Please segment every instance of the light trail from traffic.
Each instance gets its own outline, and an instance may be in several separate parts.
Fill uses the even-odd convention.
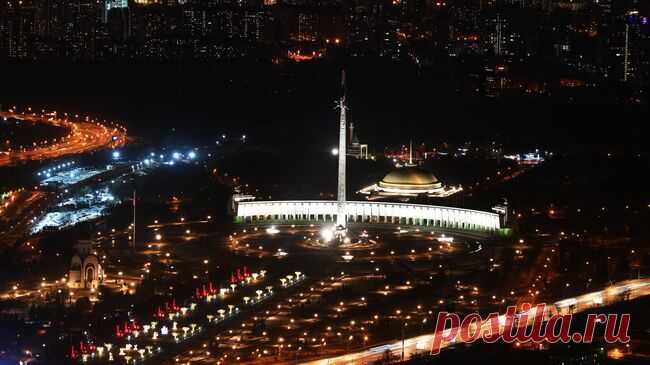
[[[367,364],[385,358],[387,353],[396,358],[402,357],[407,359],[416,354],[429,353],[434,339],[434,333],[430,333],[390,343],[372,347],[364,351],[300,363],[304,365],[318,365]],[[562,314],[577,313],[611,304],[621,300],[624,296],[629,299],[650,295],[650,279],[645,278],[617,283],[602,290],[585,294],[572,298],[563,299],[554,303],[554,307]],[[442,342],[441,348],[445,348],[454,343],[459,343],[460,338],[458,335],[455,342]],[[481,333],[490,332],[490,322],[481,326]],[[503,321],[500,320],[500,331],[503,331]],[[449,328],[444,330],[445,335],[454,328]]]
[[[126,128],[112,123],[100,122],[89,117],[81,118],[74,121],[66,114],[59,118],[56,111],[49,113],[19,112],[12,109],[5,112],[0,112],[0,118],[13,119],[36,124],[45,124],[66,129],[70,132],[64,137],[52,139],[51,143],[47,143],[17,150],[11,149],[0,151],[0,167],[13,165],[19,162],[57,158],[68,155],[85,153],[103,148],[114,148],[122,146],[126,143]]]

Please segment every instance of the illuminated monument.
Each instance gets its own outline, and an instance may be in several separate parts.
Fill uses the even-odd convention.
[[[347,201],[346,196],[346,130],[347,126],[346,115],[347,106],[345,90],[345,76],[343,72],[342,77],[342,95],[336,105],[340,110],[339,127],[338,180],[337,201],[314,200],[310,201],[236,201],[236,221],[251,223],[308,223],[319,222],[331,226],[333,223],[342,230],[351,222],[364,223],[379,223],[422,226],[436,228],[480,232],[494,232],[500,228],[499,215],[495,213],[451,207],[429,205],[367,201]],[[442,187],[435,177],[405,168],[399,172],[399,176],[389,174],[383,181],[383,188],[391,188],[392,184],[409,189],[413,188],[412,183],[421,184],[426,189],[430,188],[434,190]]]
[[[409,152],[409,162],[404,166],[390,172],[379,182],[361,189],[358,193],[366,195],[368,200],[393,199],[404,201],[417,197],[433,197],[438,198],[450,196],[462,190],[462,187],[456,187],[446,186],[434,175],[430,172],[422,168],[418,167],[413,163],[412,150],[412,143]]]
[[[338,166],[338,179],[337,202],[337,218],[336,222],[338,227],[345,227],[346,225],[345,213],[346,197],[346,157],[347,159],[346,134],[347,125],[346,118],[346,108],[345,71],[342,71],[342,94],[339,100],[338,107],[340,110],[339,131]]]
[[[438,178],[428,171],[418,167],[410,167],[405,167],[399,168],[389,173],[379,182],[361,189],[359,193],[367,195],[369,200],[386,199],[393,198],[399,200],[406,200],[420,196],[433,197],[447,197],[463,189],[462,188],[445,186]]]

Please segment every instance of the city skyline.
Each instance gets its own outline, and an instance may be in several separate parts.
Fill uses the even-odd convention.
[[[647,186],[650,59],[649,2],[638,0],[73,0],[11,0],[0,3],[0,276],[0,364],[227,365],[427,365],[457,363],[620,365],[647,363],[650,356],[650,191]]]
[[[628,83],[635,89],[647,86],[648,44],[648,5],[634,0],[616,2],[584,0],[571,2],[553,1],[460,1],[456,2],[380,1],[353,5],[334,1],[321,3],[194,1],[173,2],[121,1],[87,1],[67,2],[30,0],[5,2],[0,7],[0,58],[7,62],[25,61],[108,62],[203,62],[253,57],[276,63],[337,59],[342,57],[380,59],[426,67],[447,68],[463,63],[479,74],[479,80],[461,79],[467,88],[479,87],[486,96],[497,97],[507,90],[522,90],[529,93],[546,93],[547,83],[558,83],[563,87],[582,87],[601,84],[606,80]],[[554,67],[534,72],[525,66],[545,64]]]

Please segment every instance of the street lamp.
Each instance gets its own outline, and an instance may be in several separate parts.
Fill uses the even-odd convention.
[[[278,338],[278,360],[282,359],[281,358],[281,351],[284,345],[283,346],[284,339],[285,338],[282,337]]]

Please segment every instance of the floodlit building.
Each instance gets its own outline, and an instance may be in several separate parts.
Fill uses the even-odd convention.
[[[350,122],[349,127],[349,139],[347,147],[347,155],[359,159],[368,159],[368,145],[360,143],[358,137],[354,131],[354,124]]]
[[[338,153],[338,177],[337,200],[325,200],[255,201],[251,198],[237,201],[240,196],[233,196],[234,210],[237,222],[247,223],[268,222],[295,222],[314,221],[328,224],[335,223],[337,234],[344,233],[348,223],[361,222],[419,225],[423,226],[491,233],[500,229],[499,215],[495,213],[461,208],[399,202],[349,201],[346,196],[346,159],[350,153],[346,114],[347,106],[345,95],[345,76],[342,72],[342,95],[337,104],[340,111],[338,151],[346,151],[346,153]],[[412,148],[407,165],[388,174],[378,183],[361,190],[360,193],[368,195],[368,200],[396,197],[400,200],[408,200],[412,197],[428,196],[433,197],[445,197],[460,191],[462,187],[446,187],[433,174],[413,165]],[[355,132],[350,127],[350,136]]]
[[[103,282],[104,276],[103,269],[99,260],[98,256],[93,253],[92,248],[92,242],[88,241],[80,241],[76,246],[77,252],[71,260],[71,264],[68,279],[68,284],[70,288],[89,289],[96,288]]]
[[[411,166],[395,169],[389,173],[379,182],[361,189],[358,193],[367,195],[369,200],[374,200],[384,198],[389,198],[406,199],[423,196],[430,197],[446,197],[461,191],[463,187],[454,187],[446,186],[434,175],[430,172],[419,167]]]

